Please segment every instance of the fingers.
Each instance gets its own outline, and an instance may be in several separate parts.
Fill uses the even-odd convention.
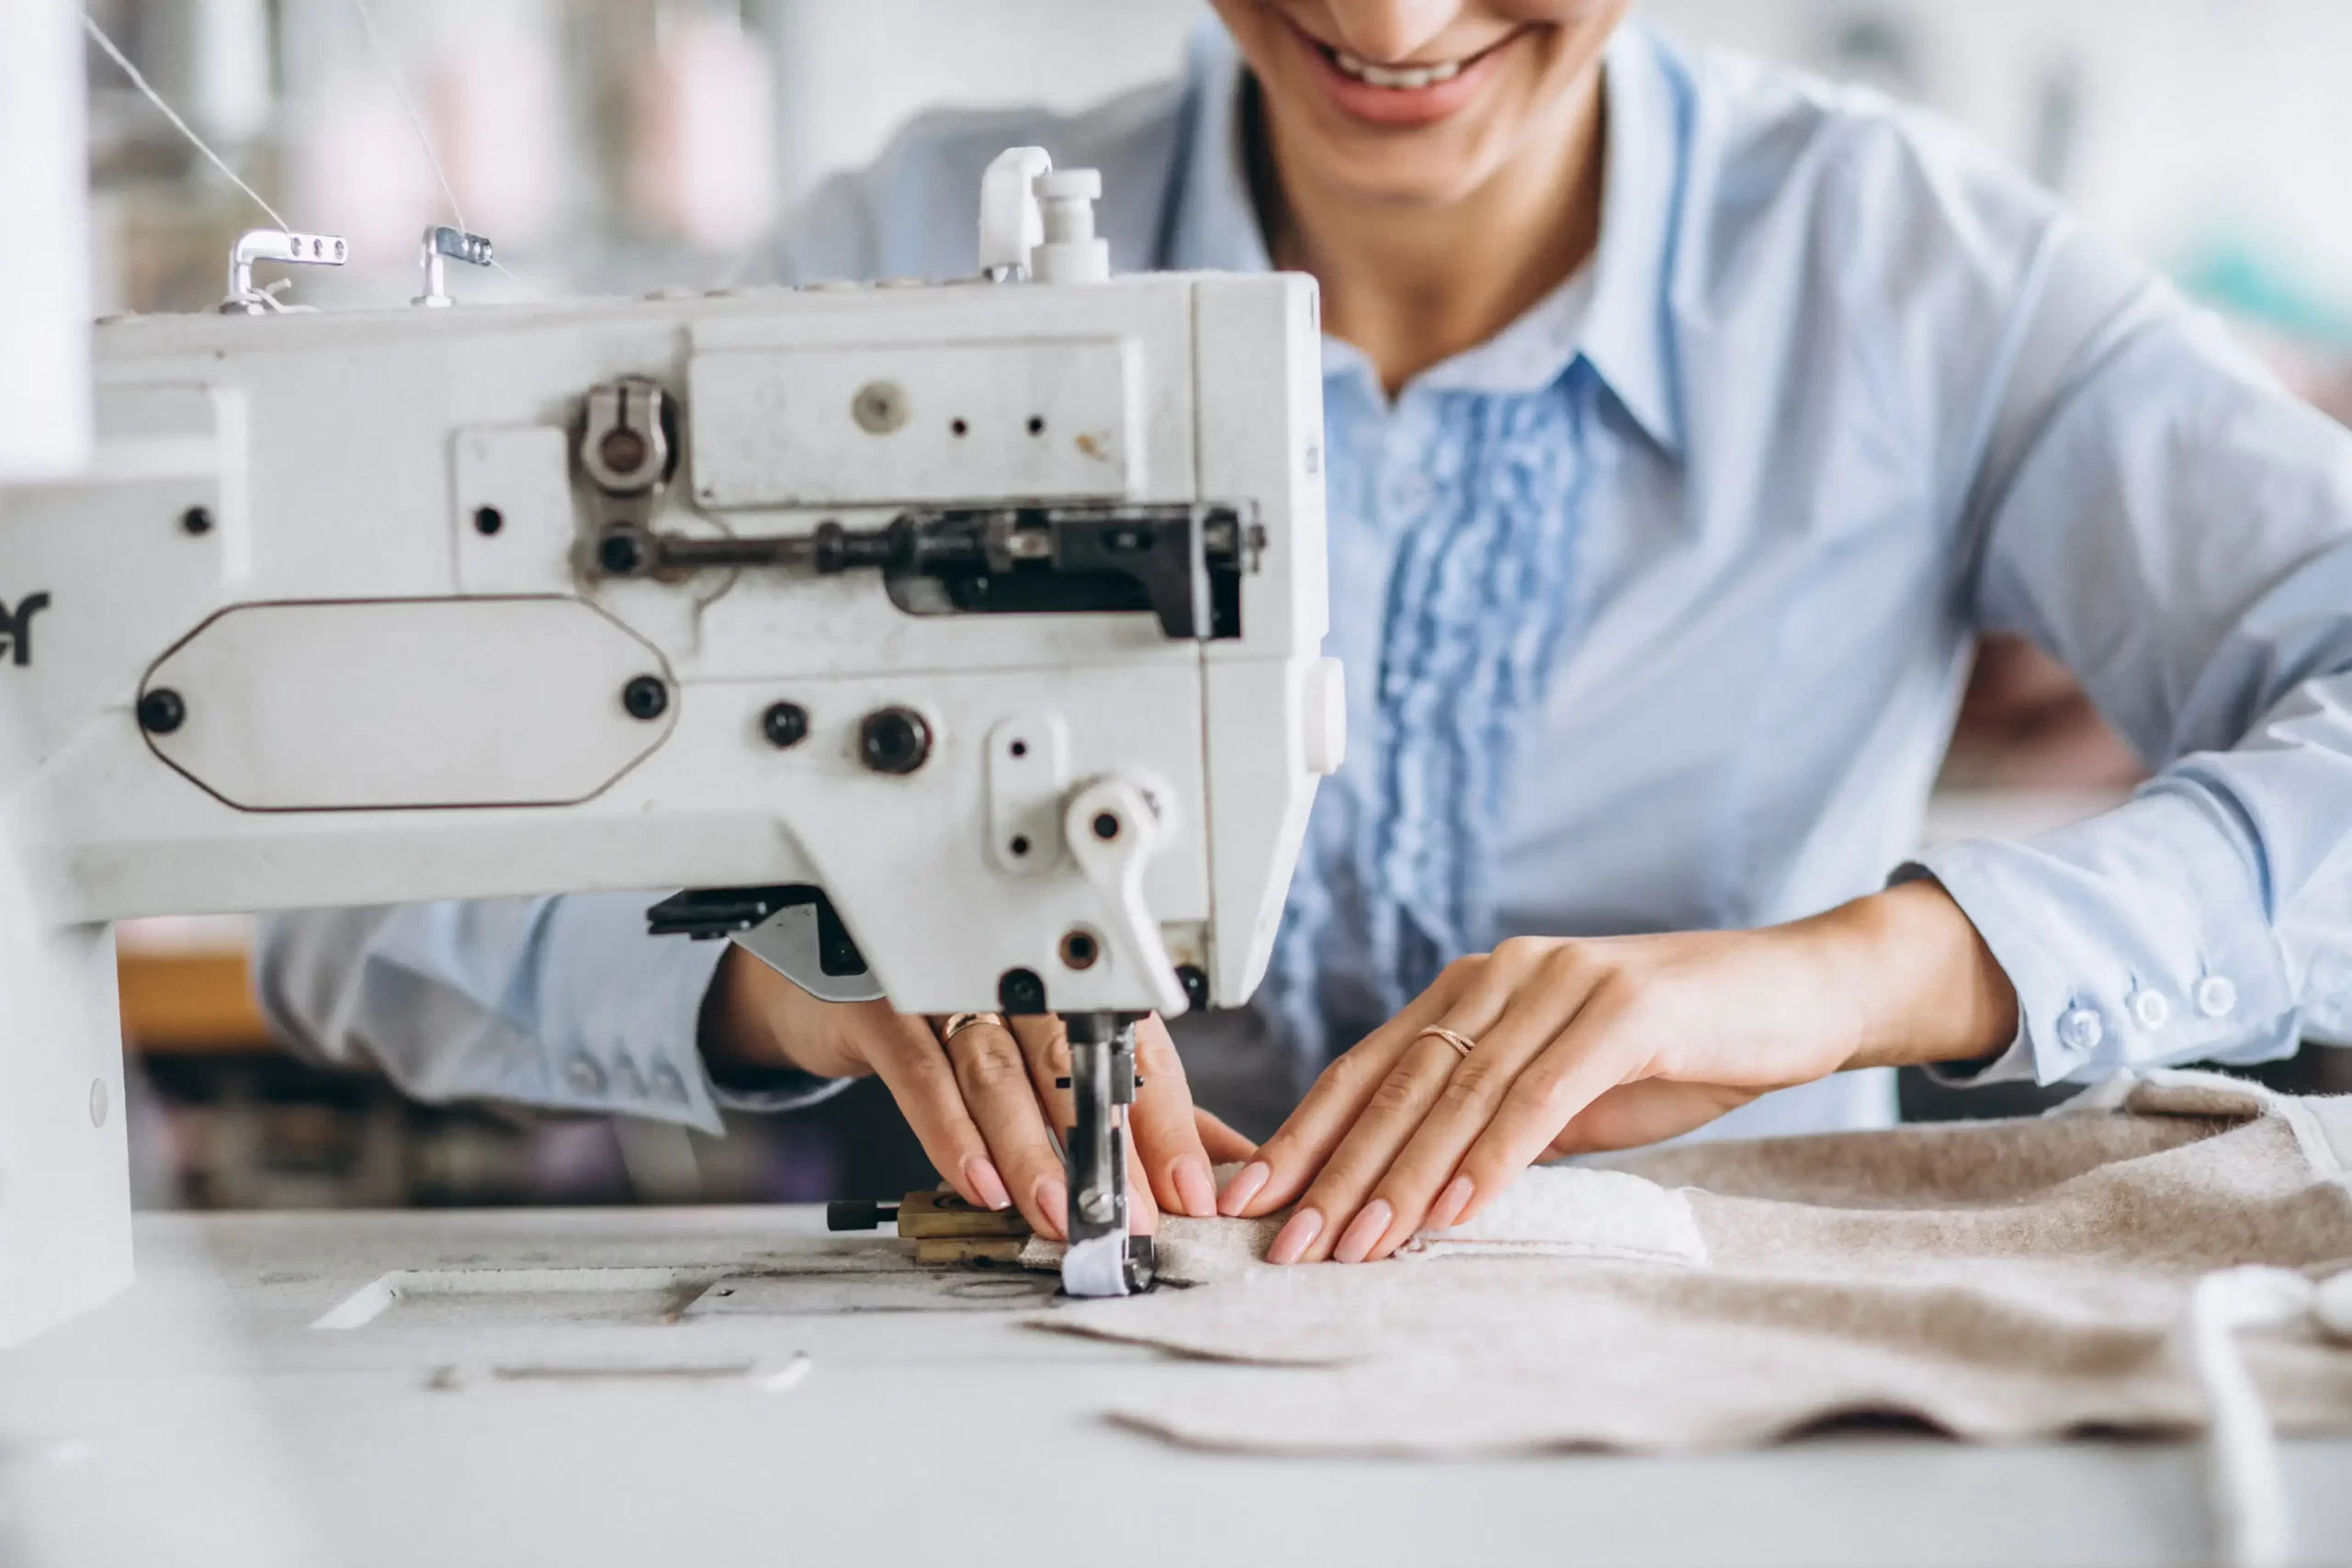
[[[1515,1163],[1489,1156],[1475,1163],[1469,1156],[1506,1113],[1514,1116],[1511,1147],[1518,1147],[1549,1102],[1540,1098],[1570,1069],[1578,1087],[1575,1110],[1620,1081],[1624,1074],[1616,1055],[1604,1049],[1617,1009],[1589,977],[1570,973],[1526,987],[1453,1076],[1439,1103],[1377,1184],[1365,1209],[1385,1211],[1379,1223],[1361,1219],[1351,1260],[1385,1257],[1425,1224],[1443,1227],[1460,1223],[1476,1213],[1538,1156],[1575,1111],[1567,1108]]]
[[[1216,1194],[1210,1159],[1198,1129],[1184,1071],[1164,1023],[1155,1016],[1143,1021],[1136,1029],[1136,1068],[1144,1083],[1129,1111],[1130,1142],[1158,1207],[1168,1212],[1205,1218],[1216,1214]]]
[[[1461,1057],[1453,1046],[1435,1036],[1423,1036],[1409,1042],[1299,1201],[1297,1210],[1270,1249],[1269,1258],[1275,1262],[1316,1261],[1338,1252],[1345,1261],[1361,1261],[1363,1251],[1351,1245],[1362,1238],[1351,1228],[1369,1192],[1437,1103]],[[1387,1229],[1385,1208],[1368,1224],[1374,1240]]]
[[[1328,1066],[1301,1103],[1219,1196],[1219,1213],[1258,1218],[1296,1200],[1346,1136],[1421,1030],[1445,1014],[1455,992],[1466,986],[1466,976],[1456,967],[1395,1018]]]
[[[1532,987],[1536,994],[1501,995],[1478,987],[1466,996],[1440,1026],[1476,1043],[1468,1055],[1434,1034],[1417,1040],[1300,1202],[1298,1214],[1284,1227],[1302,1234],[1277,1237],[1270,1260],[1358,1262],[1386,1255],[1419,1228],[1453,1175],[1454,1164],[1496,1111],[1510,1085],[1550,1041],[1561,1009],[1572,1009],[1575,1001]]]
[[[1625,1079],[1628,1055],[1616,1038],[1623,1006],[1600,1005],[1586,1010],[1549,1049],[1515,1081],[1498,1109],[1459,1161],[1458,1175],[1470,1184],[1471,1195],[1462,1208],[1461,1220],[1474,1216],[1544,1151],[1588,1106]]]
[[[968,1111],[955,1070],[925,1020],[897,1014],[884,1002],[852,1004],[866,1015],[844,1021],[844,1028],[856,1032],[859,1054],[883,1079],[933,1165],[967,1201],[991,1209],[1002,1209],[1008,1195],[983,1134]]]
[[[985,1141],[993,1169],[966,1173],[979,1191],[966,1193],[995,1209],[1016,1205],[1032,1228],[1044,1235],[1060,1235],[1064,1219],[1061,1209],[1047,1210],[1051,1185],[1062,1179],[1062,1163],[1034,1088],[1031,1071],[1022,1046],[1009,1029],[994,1023],[971,1023],[941,1046],[965,1105]]]
[[[1028,1066],[1034,1097],[1056,1145],[1057,1155],[1053,1170],[1035,1184],[1035,1215],[1025,1204],[1023,1211],[1040,1234],[1057,1239],[1065,1237],[1069,1201],[1066,1168],[1057,1156],[1061,1139],[1072,1122],[1072,1096],[1068,1088],[1056,1086],[1069,1071],[1069,1047],[1060,1021],[1049,1016],[1012,1018],[1009,1022]]]

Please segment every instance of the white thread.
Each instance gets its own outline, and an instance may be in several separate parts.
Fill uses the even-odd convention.
[[[368,36],[371,50],[383,70],[409,124],[449,205],[458,230],[470,232],[459,202],[434,147],[425,125],[408,94],[401,74],[381,36],[368,0],[351,0]],[[493,254],[489,266],[522,287],[530,287]]]
[[[2304,1276],[2274,1268],[2244,1267],[2205,1275],[2194,1286],[2186,1326],[2186,1354],[2209,1407],[2209,1485],[2218,1561],[2231,1568],[2283,1568],[2291,1552],[2291,1516],[2269,1414],[2239,1351],[2236,1330],[2293,1322],[2311,1309],[2315,1289]]]
[[[460,231],[469,231],[455,191],[445,173],[424,124],[408,94],[401,76],[378,28],[368,0],[351,0],[362,21],[373,51],[385,73],[399,103],[443,191]]]
[[[240,177],[169,105],[86,12],[81,17],[86,32],[108,57],[125,73],[133,85],[201,154],[205,157],[239,189],[263,209],[283,232],[291,233],[290,226],[265,199]]]

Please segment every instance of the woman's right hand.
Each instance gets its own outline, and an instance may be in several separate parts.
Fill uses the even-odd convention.
[[[943,1046],[933,1021],[895,1011],[887,1002],[822,1002],[744,950],[730,946],[713,981],[703,1012],[701,1046],[716,1069],[793,1067],[822,1077],[881,1077],[935,1168],[967,1201],[993,1210],[1016,1206],[1035,1233],[1063,1237],[1069,1193],[1054,1131],[1072,1124],[1071,1092],[1054,1085],[1069,1072],[1069,1049],[1059,1020],[1049,1016],[970,1024]],[[1206,1218],[1216,1213],[1213,1166],[1250,1157],[1255,1146],[1214,1116],[1193,1106],[1181,1062],[1164,1024],[1154,1015],[1136,1027],[1136,1061],[1143,1085],[1129,1111],[1132,1226],[1138,1235],[1151,1233],[1159,1209]]]

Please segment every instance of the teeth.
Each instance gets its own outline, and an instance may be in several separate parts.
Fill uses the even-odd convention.
[[[1400,90],[1421,89],[1451,80],[1461,73],[1462,62],[1451,61],[1429,66],[1392,68],[1371,62],[1342,50],[1333,50],[1333,56],[1343,73],[1374,86]]]

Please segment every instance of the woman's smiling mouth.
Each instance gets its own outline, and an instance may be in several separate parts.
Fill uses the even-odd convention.
[[[1316,37],[1293,23],[1291,28],[1316,68],[1315,73],[1336,107],[1352,118],[1387,126],[1427,125],[1450,117],[1476,96],[1504,50],[1527,30],[1521,28],[1470,54],[1453,59],[1383,63],[1366,59]]]

